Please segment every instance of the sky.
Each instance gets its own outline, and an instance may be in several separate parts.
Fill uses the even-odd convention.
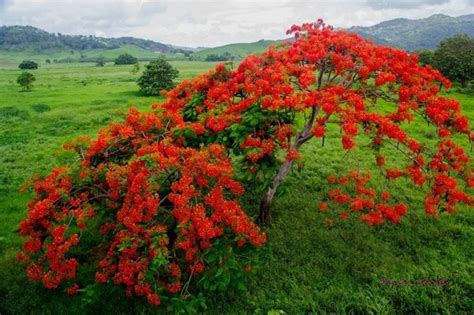
[[[440,13],[455,16],[474,13],[474,0],[323,0],[203,0],[61,0],[0,0],[0,25],[31,25],[52,32],[112,37],[129,36],[149,39],[178,46],[197,47],[210,47],[239,42],[251,42],[263,39],[278,39],[285,38],[285,32],[291,25],[314,21],[322,17],[327,24],[337,27],[367,26],[395,18],[421,18]]]

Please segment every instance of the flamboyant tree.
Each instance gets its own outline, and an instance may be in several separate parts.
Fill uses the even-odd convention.
[[[461,114],[459,102],[439,96],[441,86],[449,87],[449,82],[434,69],[418,65],[416,56],[400,50],[376,45],[354,34],[334,30],[320,22],[290,28],[296,39],[243,60],[235,70],[223,65],[190,81],[185,81],[168,93],[165,102],[153,105],[154,110],[144,115],[131,109],[123,123],[115,123],[100,132],[97,140],[83,139],[66,146],[78,153],[80,162],[53,170],[49,176],[34,183],[35,198],[30,202],[28,216],[21,224],[21,234],[29,237],[19,258],[27,263],[28,276],[52,289],[64,283],[71,294],[84,284],[75,275],[82,265],[98,266],[95,277],[99,283],[111,282],[124,287],[128,295],[146,296],[149,302],[156,305],[161,297],[180,292],[187,297],[191,279],[204,271],[219,269],[238,250],[262,245],[266,235],[250,220],[235,198],[244,192],[232,169],[240,168],[239,175],[263,186],[259,220],[264,224],[268,221],[271,203],[279,186],[300,156],[301,147],[313,138],[325,138],[329,124],[334,124],[342,130],[339,136],[343,150],[351,150],[365,137],[366,147],[374,156],[374,162],[388,180],[405,177],[426,191],[424,204],[427,215],[436,215],[441,209],[451,212],[458,203],[473,204],[473,199],[467,192],[474,184],[468,156],[456,141],[463,135],[472,140],[473,136],[466,117]],[[346,176],[329,177],[329,185],[338,185],[329,191],[328,200],[342,209],[341,218],[357,213],[360,220],[372,225],[388,220],[397,224],[408,209],[405,204],[391,202],[389,191],[378,191],[370,187],[371,173],[352,169]],[[420,143],[415,134],[410,135],[409,124],[423,118],[436,130],[436,143]],[[388,148],[393,148],[404,160],[385,156]],[[320,209],[325,211],[329,203],[321,203]]]

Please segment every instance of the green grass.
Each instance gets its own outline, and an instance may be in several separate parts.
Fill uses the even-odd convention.
[[[303,172],[292,172],[279,191],[273,209],[271,223],[267,230],[268,242],[260,256],[262,266],[249,280],[247,293],[239,295],[231,292],[209,298],[207,312],[212,314],[245,313],[266,314],[270,311],[283,311],[289,314],[320,313],[427,314],[431,313],[472,314],[474,310],[474,247],[474,214],[467,208],[455,215],[443,215],[434,220],[425,216],[420,202],[421,194],[408,183],[395,187],[396,197],[410,204],[410,212],[400,225],[387,224],[381,227],[371,228],[352,219],[337,224],[329,230],[324,220],[329,216],[318,211],[318,206],[327,190],[326,179],[328,175],[341,172],[352,167],[371,168],[374,160],[359,149],[349,156],[344,156],[339,143],[328,136],[324,148],[316,141],[306,145]],[[21,92],[15,81],[20,71],[13,68],[0,68],[0,314],[109,314],[150,313],[151,309],[141,302],[124,298],[122,293],[115,289],[106,290],[98,301],[86,301],[83,296],[69,297],[58,291],[49,291],[29,281],[15,259],[23,241],[16,232],[19,223],[25,216],[29,195],[19,193],[18,187],[36,173],[44,174],[52,167],[65,161],[54,156],[64,142],[81,134],[93,135],[109,122],[122,119],[120,114],[132,105],[147,111],[150,104],[162,98],[140,96],[135,82],[137,77],[130,74],[131,66],[107,66],[99,69],[92,64],[56,64],[42,67],[34,72],[37,78],[32,92]],[[214,64],[203,62],[173,62],[180,71],[180,80],[190,78],[209,69]],[[421,286],[385,285],[379,282],[383,279],[412,282],[422,279],[449,281],[446,286]],[[460,100],[470,121],[474,123],[474,97],[453,92],[448,95]],[[420,139],[433,142],[433,132],[425,124],[417,123],[412,128]],[[248,194],[243,202],[251,214],[255,214],[258,203],[257,195]],[[376,184],[383,185],[382,180],[375,178]]]

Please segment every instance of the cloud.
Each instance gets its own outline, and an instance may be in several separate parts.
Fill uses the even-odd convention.
[[[10,0],[0,0],[0,11],[4,8],[9,4]]]
[[[441,13],[456,16],[474,12],[474,0],[353,0],[199,0],[14,0],[0,0],[0,24],[9,24],[32,25],[53,32],[60,32],[66,34],[93,34],[112,37],[127,36],[134,36],[182,46],[213,46],[236,42],[249,42],[261,39],[277,39],[285,37],[285,31],[293,24],[314,21],[318,18],[322,18],[328,23],[337,27],[349,27],[355,25],[367,26],[386,20],[400,17],[411,18],[419,18]]]
[[[367,5],[372,8],[377,9],[386,9],[390,8],[401,9],[410,9],[417,8],[425,6],[429,6],[438,5],[451,2],[448,0],[367,0]]]

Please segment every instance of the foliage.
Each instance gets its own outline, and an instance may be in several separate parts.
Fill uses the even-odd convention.
[[[166,60],[162,58],[158,58],[145,66],[145,69],[142,75],[138,80],[138,84],[142,93],[146,95],[159,95],[162,90],[168,90],[174,87],[175,85],[173,81],[178,76],[179,72],[169,64]]]
[[[62,284],[66,285],[68,295],[77,293],[81,279],[75,279],[79,267],[98,266],[94,278],[100,283],[112,282],[125,288],[127,295],[145,296],[150,304],[159,306],[161,298],[181,292],[182,296],[192,296],[190,282],[207,269],[216,268],[231,257],[227,252],[229,246],[236,247],[235,251],[243,251],[245,247],[260,246],[266,238],[232,198],[243,193],[243,187],[234,180],[232,166],[222,146],[214,145],[198,150],[182,146],[167,135],[166,123],[153,113],[141,114],[132,108],[123,123],[113,124],[107,129],[101,131],[97,140],[81,139],[64,147],[76,151],[82,158],[80,165],[55,168],[49,176],[34,183],[35,198],[30,202],[28,217],[20,225],[20,234],[30,237],[18,258],[28,264],[27,273],[30,279],[41,282],[47,288],[56,288]],[[210,256],[210,250],[216,242],[223,243],[222,250]],[[89,283],[81,283],[82,288]],[[222,289],[228,286],[226,281]]]
[[[40,103],[35,104],[31,105],[32,109],[38,113],[42,113],[47,112],[51,110],[51,107],[46,104]]]
[[[418,52],[417,52],[419,60],[419,63],[424,66],[429,65],[433,65],[434,63],[434,55],[433,51],[427,50],[426,49]]]
[[[38,65],[35,61],[29,60],[24,60],[19,64],[18,68],[22,69],[23,70],[31,70],[38,69]]]
[[[34,75],[32,73],[28,72],[23,72],[18,76],[17,80],[17,84],[18,84],[22,87],[23,91],[29,91],[32,89],[33,85],[33,83],[36,79]]]
[[[229,61],[234,59],[234,56],[232,55],[228,52],[224,52],[223,54],[219,55],[215,54],[211,54],[207,55],[205,61],[209,61],[213,62],[218,61]]]
[[[138,61],[139,60],[135,57],[127,53],[123,54],[122,54],[115,59],[115,64],[117,65],[121,65],[136,64]]]
[[[458,35],[442,41],[434,54],[434,65],[448,78],[454,81],[457,81],[461,83],[463,87],[467,86],[468,82],[474,79],[474,38],[470,37],[467,35]]]

